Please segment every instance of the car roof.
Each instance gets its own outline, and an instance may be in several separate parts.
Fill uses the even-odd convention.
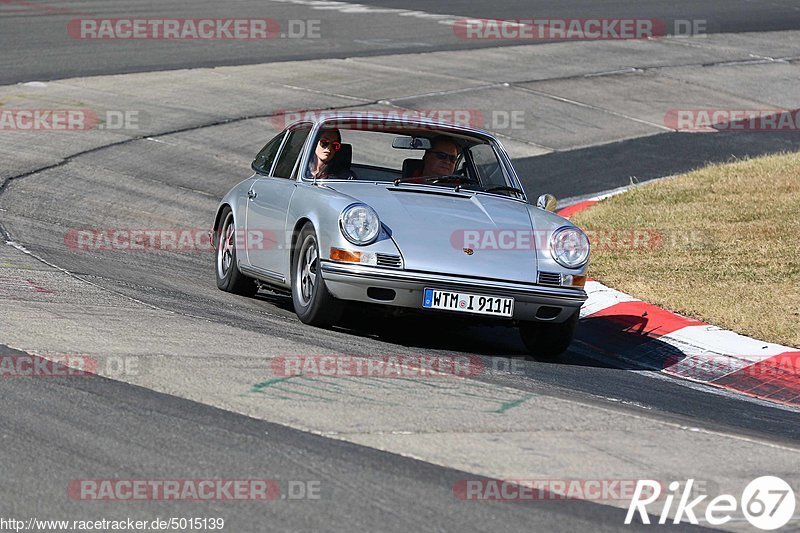
[[[408,115],[414,110],[399,110],[395,111],[384,111],[347,112],[331,111],[317,111],[297,112],[300,117],[289,125],[287,129],[301,123],[312,123],[316,125],[334,126],[344,129],[354,129],[408,135],[411,130],[421,130],[430,131],[434,134],[441,133],[447,133],[459,135],[472,135],[498,141],[495,137],[487,131],[470,126],[432,119],[427,117]]]

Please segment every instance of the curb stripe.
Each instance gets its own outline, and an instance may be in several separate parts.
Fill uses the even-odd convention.
[[[752,396],[788,404],[800,405],[800,351],[782,353],[727,375],[713,380],[712,384],[745,393]]]
[[[625,331],[654,338],[658,338],[664,336],[688,326],[699,325],[706,325],[703,322],[678,315],[642,301],[630,301],[615,304],[588,316],[592,318],[607,317],[611,322],[624,327]]]
[[[707,384],[762,399],[794,406],[800,406],[800,351],[772,343],[765,342],[679,315],[647,303],[592,280],[586,287],[588,298],[581,310],[581,327],[578,331],[579,338],[585,335],[589,338],[583,340],[605,354],[677,377]],[[557,214],[567,218],[598,203],[599,197],[558,210]],[[603,346],[596,346],[597,339],[602,339]]]
[[[574,204],[557,211],[557,214],[565,218],[569,218],[573,214],[580,212],[597,203],[600,200],[591,199]]]

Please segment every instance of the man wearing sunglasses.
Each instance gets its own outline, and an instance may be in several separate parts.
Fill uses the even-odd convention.
[[[425,152],[423,159],[423,166],[421,170],[410,177],[446,176],[452,175],[455,169],[455,165],[459,154],[459,147],[451,138],[444,136],[437,136],[431,140],[431,148]]]

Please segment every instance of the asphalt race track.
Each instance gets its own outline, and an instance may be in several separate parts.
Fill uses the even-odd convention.
[[[312,5],[302,1],[162,2],[0,2],[0,86],[0,105],[18,99],[75,105],[145,109],[150,121],[141,132],[92,132],[78,140],[52,133],[26,135],[0,131],[0,231],[10,244],[0,249],[0,355],[39,353],[91,354],[104,364],[117,358],[136,361],[134,372],[70,379],[1,379],[0,450],[5,483],[0,484],[0,518],[89,518],[225,517],[225,531],[509,531],[616,531],[624,528],[627,501],[470,502],[454,497],[458,481],[500,478],[704,480],[710,492],[738,494],[749,479],[775,474],[798,486],[799,411],[674,379],[614,359],[612,341],[584,322],[578,339],[557,364],[526,360],[516,331],[417,318],[390,319],[366,312],[329,331],[307,327],[297,320],[288,297],[264,291],[249,300],[216,289],[212,253],[162,251],[143,253],[80,252],[70,248],[64,236],[76,228],[207,228],[220,197],[247,176],[250,159],[276,129],[271,113],[292,107],[362,108],[417,99],[418,106],[479,107],[488,97],[461,96],[453,87],[469,83],[470,73],[437,72],[443,62],[457,68],[465,49],[490,54],[556,54],[559,60],[593,53],[575,43],[534,43],[539,52],[507,48],[518,43],[462,41],[429,13],[462,17],[519,18],[546,12],[548,17],[642,17],[709,20],[709,43],[663,47],[651,55],[636,48],[601,51],[611,70],[636,56],[641,72],[662,69],[682,87],[694,84],[742,105],[800,107],[790,90],[798,78],[800,7],[792,1],[637,1],[634,11],[624,2],[452,2],[437,7],[429,2],[361,1],[362,13],[348,12],[346,4]],[[603,116],[560,115],[563,125],[545,125],[541,136],[504,132],[527,190],[574,198],[687,170],[707,162],[800,148],[798,132],[682,134],[618,108],[605,93],[580,108]],[[269,43],[86,42],[65,35],[66,22],[77,17],[260,17],[321,20],[322,39],[278,39]],[[476,355],[491,372],[452,383],[417,380],[280,382],[269,379],[269,360],[285,354],[345,354],[363,357],[411,353],[418,355]],[[67,488],[74,479],[265,479],[314,481],[321,487],[320,498],[265,502],[91,502],[68,497]],[[328,67],[312,61],[344,58],[368,80],[334,92],[317,73]],[[544,74],[512,81],[509,89],[534,94],[566,94],[573,77]],[[577,71],[575,86],[590,101],[594,81]],[[278,68],[297,78],[283,87],[268,78]],[[396,86],[382,76],[391,69],[408,69]],[[164,70],[228,66],[233,70],[183,71],[173,76]],[[742,517],[724,529],[752,531]],[[779,61],[764,60],[770,47],[781,48]],[[471,89],[498,91],[484,78]],[[382,8],[408,10],[422,15],[385,14]],[[241,71],[234,66],[283,62]],[[119,75],[75,82],[61,79]]]
[[[509,504],[502,512],[465,502],[453,506],[452,486],[467,474],[376,450],[324,438],[101,378],[93,378],[64,385],[19,380],[3,390],[6,407],[2,420],[4,435],[3,458],[4,470],[3,511],[6,516],[82,516],[90,512],[85,503],[66,500],[64,486],[54,483],[53,470],[78,478],[89,469],[106,480],[117,476],[204,479],[217,477],[222,470],[240,478],[272,478],[319,481],[321,499],[314,501],[237,503],[233,514],[227,502],[197,503],[182,510],[193,516],[225,516],[232,531],[280,530],[322,531],[330,527],[390,531],[427,530],[485,530],[492,527],[553,529],[557,528],[615,530],[625,511],[587,502],[564,502],[527,506]],[[176,515],[175,504],[162,503],[123,511],[112,503],[92,502],[90,515],[115,519],[131,516],[141,520]],[[26,494],[34,500],[23,504],[20,494]]]
[[[477,46],[497,46],[497,41],[487,43],[460,40],[434,20],[415,17],[398,18],[377,12],[365,25],[362,19],[328,6],[309,10],[310,0],[264,2],[257,0],[233,0],[222,3],[211,0],[154,2],[146,0],[122,3],[90,0],[39,4],[48,7],[33,8],[23,2],[6,0],[0,4],[4,18],[4,30],[0,38],[0,48],[6,52],[1,60],[0,84],[81,76],[224,65],[255,64],[268,62],[462,49]],[[800,12],[796,3],[791,0],[756,2],[745,0],[677,0],[669,2],[646,0],[636,2],[635,7],[624,1],[590,0],[554,4],[543,0],[518,0],[490,4],[469,0],[436,3],[417,1],[365,1],[358,4],[376,8],[387,8],[463,17],[510,19],[540,17],[643,17],[663,19],[670,29],[676,20],[705,19],[708,33],[731,33],[789,30],[800,27]],[[115,43],[111,48],[97,42],[88,44],[51,29],[79,17],[106,18],[209,17],[261,17],[274,19],[284,24],[291,19],[318,19],[325,22],[320,27],[322,38],[301,42],[289,39],[271,41],[268,46],[244,42],[216,43],[212,46],[175,46],[171,42]]]

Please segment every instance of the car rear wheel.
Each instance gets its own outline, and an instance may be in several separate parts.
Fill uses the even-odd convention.
[[[226,207],[221,216],[222,223],[219,227],[215,236],[216,250],[216,278],[218,288],[224,291],[244,296],[253,296],[258,290],[255,280],[242,274],[238,269],[236,245],[236,229],[232,212],[230,208]]]
[[[568,319],[560,323],[547,323],[527,321],[520,323],[519,328],[521,337],[530,354],[539,359],[555,359],[568,348],[574,337],[580,314],[578,309]]]
[[[292,273],[292,298],[296,314],[303,323],[319,327],[325,327],[335,324],[340,317],[343,309],[343,302],[332,296],[326,286],[319,267],[320,263],[319,245],[315,231],[311,223],[307,223],[302,229],[298,237],[296,246],[293,252]]]

